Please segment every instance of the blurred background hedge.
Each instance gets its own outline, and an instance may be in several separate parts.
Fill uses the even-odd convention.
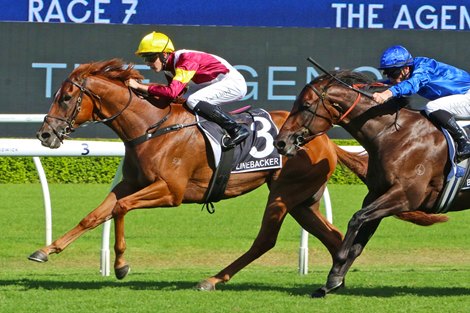
[[[112,181],[117,168],[120,162],[120,157],[42,157],[41,161],[49,183],[62,183],[66,184],[89,183],[110,184]],[[38,183],[39,179],[33,161],[31,157],[0,157],[0,184],[11,183],[19,184],[28,183]],[[361,184],[362,182],[348,169],[343,166],[338,166],[330,181],[331,184]],[[340,145],[357,145],[357,142],[353,140],[333,140]]]

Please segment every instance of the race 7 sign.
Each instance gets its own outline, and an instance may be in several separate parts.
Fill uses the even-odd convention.
[[[111,6],[111,0],[96,0],[92,1],[82,0],[63,1],[55,0],[29,0],[28,17],[28,22],[56,22],[63,23],[67,22],[78,23],[110,23],[127,24],[133,16],[137,14],[136,10],[139,0],[114,0]]]

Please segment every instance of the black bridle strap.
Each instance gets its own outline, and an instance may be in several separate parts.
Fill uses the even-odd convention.
[[[145,134],[126,142],[123,142],[127,149],[128,148],[132,148],[149,140],[156,137],[175,131],[185,128],[189,127],[194,126],[200,123],[201,122],[192,122],[194,123],[186,124],[176,124],[165,127],[157,130],[153,132],[148,132]]]
[[[321,101],[322,105],[326,108],[325,104],[324,103],[324,99],[325,101],[327,97],[327,93],[326,90],[323,90],[323,92],[320,92],[316,87],[311,84],[307,84],[306,87],[310,88],[319,98]],[[330,122],[330,125],[333,125],[332,121],[329,121],[330,120],[326,117],[318,114],[317,113],[318,106],[317,105],[314,111],[310,109],[310,106],[308,106],[306,110],[307,111],[313,115],[313,116],[310,122],[309,123],[313,120],[314,117],[317,117],[322,118]],[[331,114],[328,109],[326,109],[327,111],[330,115],[331,117]]]
[[[86,78],[84,81],[83,86],[77,84],[68,78],[64,82],[69,82],[76,86],[80,89],[80,93],[75,103],[72,114],[68,117],[62,117],[54,116],[47,114],[44,118],[44,123],[48,124],[56,136],[62,144],[64,138],[70,133],[74,131],[73,123],[75,123],[75,119],[81,110],[81,106],[83,95],[86,91],[85,84],[86,86]],[[63,132],[59,133],[56,128],[49,123],[49,119],[54,119],[65,122],[67,124],[67,128],[64,128]]]
[[[316,88],[311,84],[307,84],[306,86],[312,90],[322,101],[325,99],[326,93],[324,92],[322,93]]]
[[[149,140],[156,137],[175,131],[188,127],[190,127],[198,124],[202,122],[195,122],[187,124],[175,124],[167,126],[168,127],[160,128],[163,123],[167,121],[172,111],[172,107],[173,106],[169,105],[169,109],[165,116],[161,120],[156,123],[152,125],[147,129],[145,134],[123,143],[127,148],[132,148]]]

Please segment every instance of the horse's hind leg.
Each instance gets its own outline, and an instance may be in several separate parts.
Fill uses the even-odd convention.
[[[116,202],[116,195],[111,192],[100,205],[81,220],[79,224],[58,239],[53,242],[49,245],[38,250],[29,256],[27,259],[38,262],[44,262],[48,261],[48,254],[59,253],[65,249],[70,244],[87,231],[96,227],[108,220],[112,217],[112,210]]]
[[[196,287],[197,289],[206,291],[215,290],[215,286],[217,283],[229,281],[235,274],[275,246],[278,234],[284,219],[287,213],[287,209],[286,204],[279,200],[276,200],[269,203],[265,210],[260,230],[250,249],[232,263],[217,274],[200,282]]]

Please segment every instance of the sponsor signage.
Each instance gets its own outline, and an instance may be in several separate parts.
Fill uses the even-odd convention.
[[[49,23],[88,23],[113,24],[197,25],[214,25],[284,27],[341,28],[384,29],[466,30],[470,30],[470,5],[468,0],[380,0],[364,1],[352,0],[348,1],[328,0],[311,1],[299,0],[280,1],[264,0],[246,0],[228,1],[212,0],[196,1],[184,0],[172,1],[150,0],[16,0],[13,6],[10,0],[0,0],[0,21],[44,22]]]

